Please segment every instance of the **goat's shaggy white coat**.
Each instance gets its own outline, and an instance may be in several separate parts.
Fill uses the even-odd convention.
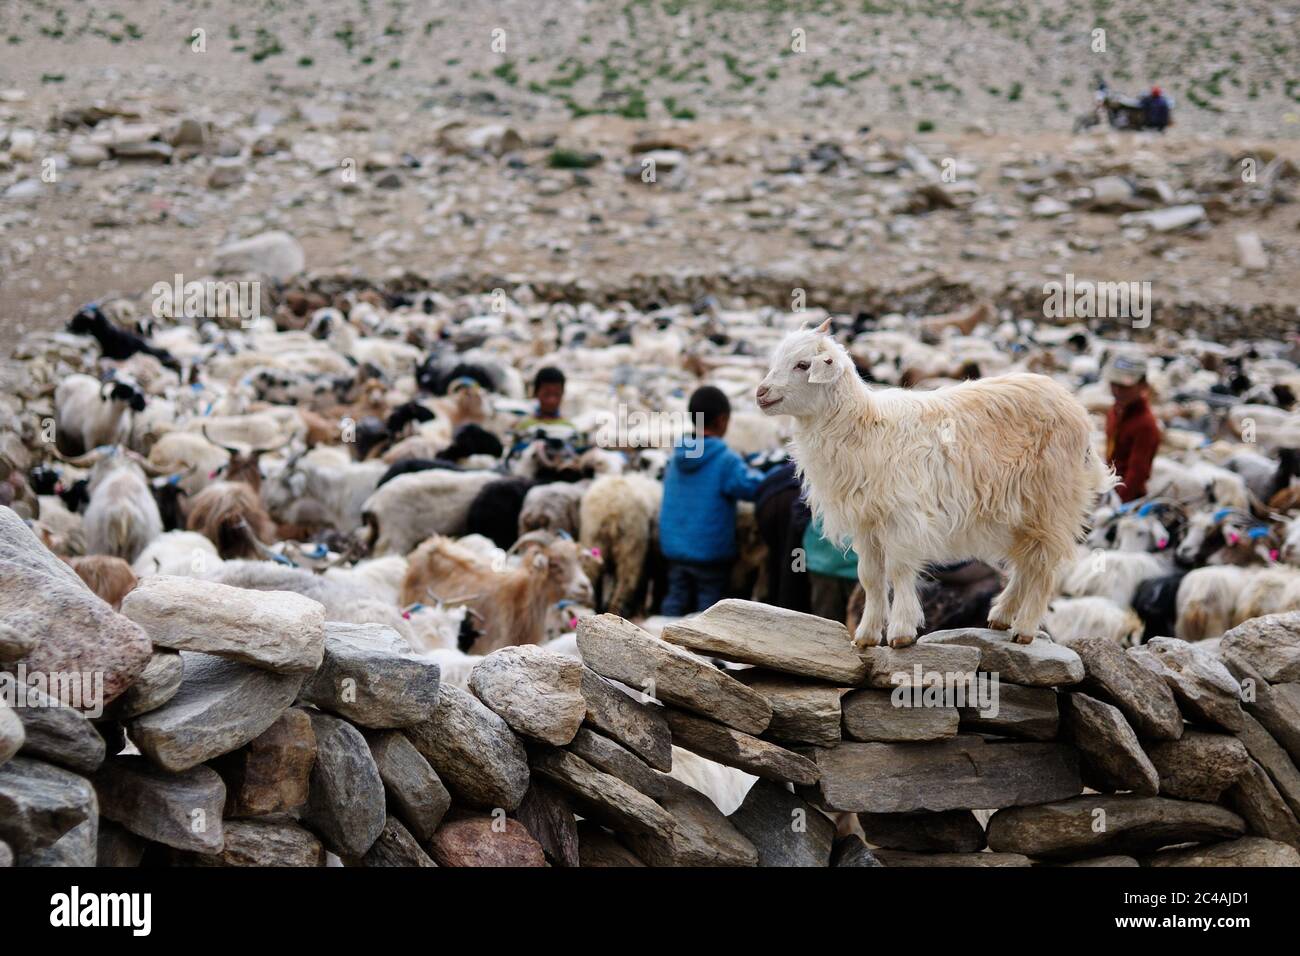
[[[828,326],[792,333],[780,344],[756,397],[765,412],[794,417],[793,449],[808,491],[809,502],[829,540],[851,542],[859,557],[858,575],[867,598],[855,645],[877,644],[882,627],[892,646],[912,643],[924,618],[916,590],[916,576],[927,563],[972,558],[1009,565],[1009,583],[990,609],[990,626],[1011,630],[1017,642],[1032,641],[1053,597],[1057,572],[1071,557],[1096,497],[1113,486],[1113,476],[1090,448],[1091,423],[1085,410],[1062,386],[1041,375],[1015,374],[923,392],[894,389],[870,390],[858,377],[849,354],[827,334]]]

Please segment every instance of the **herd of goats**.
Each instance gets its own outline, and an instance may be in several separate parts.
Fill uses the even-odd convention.
[[[20,377],[0,390],[0,505],[10,506],[106,601],[115,606],[142,579],[158,574],[201,577],[246,589],[298,592],[323,603],[330,620],[387,624],[443,665],[445,679],[462,681],[478,657],[509,644],[569,644],[579,616],[609,610],[653,625],[664,587],[656,526],[671,442],[688,426],[687,397],[702,382],[720,387],[733,403],[727,443],[761,470],[783,462],[797,425],[777,407],[762,413],[754,394],[787,333],[829,317],[766,309],[726,311],[714,302],[646,310],[536,301],[525,288],[508,296],[301,294],[253,322],[201,320],[157,322],[120,300],[86,307],[61,332],[31,337],[18,348]],[[1164,432],[1144,499],[1125,503],[1104,494],[1055,578],[1044,630],[1057,638],[1104,635],[1129,645],[1162,634],[1200,642],[1258,615],[1300,608],[1300,344],[1274,341],[1209,342],[1165,330],[1144,343],[1152,404]],[[982,306],[944,316],[833,316],[824,332],[846,347],[856,383],[922,390],[1019,371],[1039,372],[1064,387],[1090,415],[1092,453],[1105,460],[1101,422],[1112,399],[1101,371],[1118,343],[1083,325],[1044,325]],[[927,630],[984,623],[1002,581],[994,573],[924,578],[919,594]],[[733,594],[768,600],[771,562],[766,541],[785,540],[741,505]],[[542,366],[557,366],[568,376],[563,411],[579,439],[518,430],[534,409],[526,386]],[[865,601],[860,593],[846,624],[858,628]]]

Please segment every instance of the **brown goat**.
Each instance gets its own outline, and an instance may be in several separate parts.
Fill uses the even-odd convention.
[[[402,604],[435,601],[469,606],[481,623],[482,632],[468,651],[473,654],[486,654],[505,646],[540,643],[544,640],[547,609],[566,597],[588,607],[592,601],[592,584],[581,566],[579,546],[570,539],[545,533],[535,533],[521,537],[511,551],[519,555],[519,562],[499,568],[450,538],[432,536],[411,554],[401,593]]]
[[[260,456],[264,453],[277,450],[288,444],[292,440],[292,436],[272,446],[252,447],[245,451],[240,447],[219,444],[209,436],[204,425],[201,430],[205,438],[212,444],[217,445],[227,452],[230,457],[226,463],[218,468],[214,474],[219,475],[224,480],[232,482],[242,482],[248,485],[256,492],[260,492],[262,479],[260,468]]]
[[[215,544],[221,559],[262,559],[264,545],[275,540],[275,525],[263,506],[256,492],[245,482],[219,481],[208,485],[191,499],[187,529],[201,533]]]
[[[114,610],[120,610],[121,600],[137,585],[137,578],[128,563],[119,557],[103,555],[92,555],[72,558],[69,562],[78,575],[99,597],[112,606]]]

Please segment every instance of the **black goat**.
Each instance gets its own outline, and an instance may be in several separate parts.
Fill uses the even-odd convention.
[[[472,455],[487,455],[498,458],[503,454],[504,446],[498,437],[477,423],[469,422],[460,426],[454,434],[452,444],[438,453],[438,458],[450,461],[459,461]]]
[[[511,476],[495,480],[483,486],[470,504],[467,516],[467,533],[484,535],[490,539],[500,548],[507,549],[517,540],[519,518],[525,496],[534,483],[531,479]]]
[[[455,463],[441,459],[426,459],[413,458],[401,460],[395,463],[383,474],[376,486],[377,488],[389,481],[402,475],[433,469],[440,469],[457,471],[462,470]]]
[[[112,323],[97,305],[92,303],[82,308],[68,323],[67,331],[73,334],[93,336],[99,344],[104,358],[121,361],[142,352],[157,359],[166,367],[180,373],[180,364],[170,352],[150,346],[144,339],[134,333],[119,328]]]

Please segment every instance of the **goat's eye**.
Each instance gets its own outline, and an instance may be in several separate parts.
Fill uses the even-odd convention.
[[[800,361],[794,366],[795,370],[802,371],[808,370],[810,366],[809,361]]]

